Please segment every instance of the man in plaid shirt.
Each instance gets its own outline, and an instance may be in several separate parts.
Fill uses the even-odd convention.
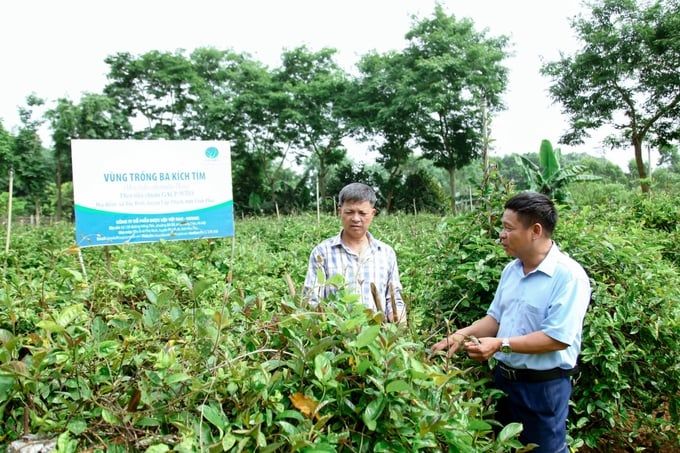
[[[401,294],[401,285],[395,251],[390,246],[374,238],[368,231],[376,212],[376,194],[371,187],[361,183],[351,183],[341,190],[338,197],[339,205],[338,209],[343,228],[339,234],[324,241],[315,247],[310,254],[309,264],[304,286],[304,292],[314,306],[336,289],[334,286],[323,284],[334,275],[342,275],[347,289],[357,294],[364,305],[373,310],[378,310],[370,288],[372,282],[375,286],[379,302],[383,307],[388,320],[406,322],[405,306]],[[395,314],[393,309],[392,296],[397,309]],[[324,276],[324,280],[319,282],[319,272]]]

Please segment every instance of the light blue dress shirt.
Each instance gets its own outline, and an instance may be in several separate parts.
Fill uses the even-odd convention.
[[[519,259],[512,260],[504,269],[494,298],[487,312],[491,316],[499,323],[498,338],[520,336],[539,331],[552,338],[568,345],[566,349],[558,351],[538,354],[525,354],[513,352],[509,354],[498,352],[494,357],[509,366],[521,369],[545,370],[558,367],[568,369],[575,366],[580,352],[583,319],[590,301],[591,289],[588,277],[582,267],[575,261],[561,252],[554,242],[548,254],[536,269],[525,276],[522,263]]]
[[[368,232],[369,246],[359,255],[342,243],[341,233],[322,242],[313,249],[310,255],[308,269],[304,285],[304,292],[311,304],[317,304],[319,300],[326,297],[338,289],[329,285],[325,285],[318,281],[317,271],[321,271],[327,281],[331,276],[339,274],[343,276],[346,289],[358,295],[363,305],[375,311],[376,307],[371,293],[370,284],[374,283],[379,294],[387,317],[392,313],[390,283],[394,289],[396,305],[399,313],[403,311],[404,304],[401,294],[402,287],[400,281],[396,255],[392,247],[376,239]]]

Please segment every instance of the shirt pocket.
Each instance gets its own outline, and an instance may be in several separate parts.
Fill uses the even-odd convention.
[[[526,301],[522,301],[520,313],[519,326],[520,335],[524,335],[539,331],[542,323],[545,317],[543,309],[532,305]]]

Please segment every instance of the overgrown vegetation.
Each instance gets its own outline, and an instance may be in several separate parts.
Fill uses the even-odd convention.
[[[659,193],[655,198],[634,194],[622,187],[605,186],[602,193],[595,184],[592,198],[580,200],[580,209],[563,207],[555,239],[562,249],[582,264],[591,278],[593,296],[584,327],[581,372],[574,390],[570,432],[577,445],[605,448],[627,445],[631,448],[645,444],[658,452],[661,445],[677,445],[680,395],[680,363],[675,352],[680,342],[680,278],[677,265],[680,225],[679,196]],[[497,232],[488,230],[485,215],[469,215],[449,219],[440,230],[447,239],[434,283],[438,295],[425,310],[438,314],[431,324],[441,324],[440,316],[457,326],[465,325],[484,315],[495,290],[495,284],[507,259],[495,243]],[[605,204],[598,194],[609,200]]]
[[[76,451],[88,447],[102,450],[193,451],[201,449],[243,451],[410,451],[414,450],[503,451],[517,445],[518,426],[512,425],[494,440],[484,384],[453,363],[432,362],[416,333],[385,324],[357,303],[355,296],[341,293],[319,309],[311,309],[290,292],[284,277],[288,271],[301,283],[310,243],[338,228],[335,219],[325,217],[321,228],[308,228],[313,217],[297,217],[275,223],[270,219],[242,221],[232,266],[230,240],[169,243],[84,251],[87,278],[81,270],[72,243],[72,229],[66,226],[19,230],[7,260],[6,278],[0,293],[1,308],[0,346],[0,437],[4,444],[28,431],[60,436],[60,451]],[[416,225],[396,217],[385,220],[391,225],[381,236],[400,245],[405,264],[418,257],[406,238],[413,232],[423,233],[434,217],[421,216]],[[412,266],[406,266],[403,280],[421,279]]]
[[[339,229],[336,218],[323,216],[319,227],[314,216],[250,219],[237,222],[237,240],[194,241],[83,250],[87,277],[80,267],[69,225],[18,229],[13,238],[0,293],[0,443],[6,444],[26,431],[60,436],[61,452],[90,448],[110,450],[190,451],[205,448],[247,451],[446,451],[492,451],[512,449],[516,427],[507,428],[501,439],[492,436],[493,393],[485,387],[489,370],[459,356],[449,361],[427,355],[427,347],[445,332],[484,314],[507,258],[496,244],[497,220],[507,186],[494,179],[496,189],[480,196],[480,210],[455,217],[400,215],[378,217],[373,225],[375,235],[395,246],[410,311],[408,328],[400,330],[356,306],[351,295],[341,294],[316,311],[305,306],[286,284],[287,273],[296,287],[301,286],[310,246]],[[604,448],[645,446],[659,450],[678,441],[678,363],[680,279],[677,268],[679,195],[658,193],[655,199],[596,183],[585,198],[582,186],[572,191],[579,208],[562,207],[556,240],[564,250],[584,265],[595,288],[584,331],[582,372],[575,387],[570,430],[572,445]]]

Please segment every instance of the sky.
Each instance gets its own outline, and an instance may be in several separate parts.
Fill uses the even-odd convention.
[[[361,56],[372,50],[380,52],[403,49],[406,44],[404,36],[413,24],[413,19],[432,16],[435,0],[163,0],[98,0],[21,0],[4,4],[0,21],[0,48],[3,65],[0,87],[0,117],[5,128],[11,130],[19,124],[17,109],[32,92],[47,100],[50,108],[59,96],[77,100],[83,92],[101,92],[106,83],[107,66],[103,59],[117,52],[128,52],[138,55],[151,50],[175,51],[179,49],[190,51],[198,47],[212,47],[245,52],[271,67],[278,67],[282,50],[306,45],[313,51],[329,46],[338,50],[337,62],[350,73]],[[565,152],[585,152],[610,159],[625,168],[633,155],[631,150],[606,150],[601,143],[601,135],[575,147],[557,144],[568,124],[558,104],[553,104],[548,95],[549,80],[540,75],[541,63],[558,59],[561,52],[572,54],[580,46],[568,21],[583,9],[580,0],[439,0],[447,13],[472,19],[478,31],[486,28],[489,36],[507,35],[510,39],[512,56],[504,63],[509,69],[509,83],[503,99],[507,109],[494,118],[491,127],[493,142],[492,155],[538,151],[542,139],[548,139]],[[367,154],[349,141],[350,155],[355,158]]]

